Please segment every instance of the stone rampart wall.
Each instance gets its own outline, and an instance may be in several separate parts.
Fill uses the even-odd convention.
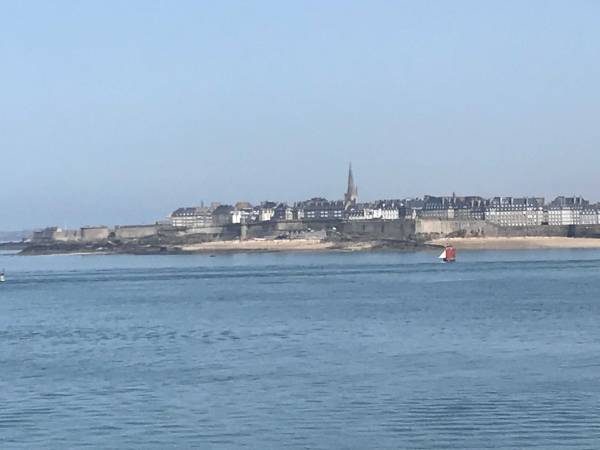
[[[66,230],[48,229],[34,233],[34,242],[100,242],[107,239],[126,241],[154,242],[164,244],[192,243],[219,240],[289,237],[300,237],[316,232],[329,235],[333,237],[361,240],[396,240],[403,241],[414,240],[423,242],[432,239],[450,237],[505,237],[528,236],[554,236],[600,238],[600,225],[592,225],[503,227],[485,221],[469,220],[419,219],[400,219],[394,220],[320,221],[286,221],[282,222],[272,221],[244,225],[234,224],[185,230],[166,226],[148,225],[116,227],[112,233],[106,227],[85,227],[80,230]]]
[[[359,239],[386,239],[403,241],[413,239],[415,234],[415,221],[411,219],[400,219],[396,220],[360,220],[344,222],[339,224],[339,231],[344,235],[350,238]]]
[[[95,242],[107,240],[109,236],[109,231],[108,227],[85,227],[80,229],[81,240],[85,242]]]
[[[145,238],[156,235],[158,231],[158,227],[154,225],[140,225],[138,226],[126,226],[116,227],[114,231],[114,235],[116,239],[123,240],[132,240]]]
[[[416,219],[415,224],[415,235],[421,239],[430,239],[446,237],[471,237],[498,236],[498,226],[494,224],[485,221],[471,220],[456,220],[434,219]]]
[[[52,238],[51,240],[63,242],[77,242],[81,240],[81,234],[80,230],[63,230],[59,231],[52,232]]]
[[[514,226],[504,227],[489,222],[470,220],[417,219],[415,230],[416,237],[422,240],[447,237],[522,237],[526,236],[571,237],[586,237],[591,238],[595,237],[600,238],[600,225],[566,225],[562,226],[552,225],[523,226],[519,227]]]

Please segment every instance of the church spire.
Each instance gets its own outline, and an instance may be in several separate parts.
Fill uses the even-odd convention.
[[[345,202],[344,203],[346,208],[355,204],[357,199],[358,193],[354,180],[351,162],[349,165],[348,178],[348,182],[347,191],[344,197]]]

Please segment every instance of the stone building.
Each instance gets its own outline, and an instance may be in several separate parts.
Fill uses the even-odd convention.
[[[118,240],[133,240],[145,238],[157,235],[159,226],[155,225],[124,225],[120,226],[116,226],[114,230],[114,237]]]
[[[81,239],[81,230],[73,230],[63,229],[59,227],[54,226],[52,227],[47,227],[42,230],[34,231],[32,235],[32,241],[40,243],[42,242],[61,241],[59,242],[78,241]]]
[[[547,212],[549,225],[595,225],[600,223],[600,212],[596,209],[588,207],[583,208],[565,207],[550,207]]]
[[[549,206],[555,208],[565,207],[572,208],[585,208],[589,207],[589,201],[585,200],[582,196],[574,197],[570,197],[558,196],[551,202]]]
[[[108,239],[110,231],[107,226],[87,226],[81,228],[80,231],[81,240],[87,242],[94,242],[106,240]]]
[[[595,207],[590,206],[590,202],[580,197],[570,197],[558,196],[551,202],[547,211],[548,220],[548,224],[553,225],[594,225],[600,223],[599,210]]]
[[[384,220],[397,220],[401,217],[405,217],[405,208],[403,203],[399,200],[383,200],[372,203],[357,204],[346,211],[345,217],[349,220],[371,220],[375,219]]]
[[[185,207],[183,208],[179,208],[170,215],[169,219],[172,226],[178,228],[199,228],[212,226],[212,213],[211,208],[205,207]]]
[[[226,225],[232,223],[232,212],[234,211],[234,207],[230,205],[221,205],[217,207],[212,211],[212,226],[221,226]]]
[[[276,202],[266,201],[261,203],[259,207],[259,216],[258,220],[261,222],[270,221],[274,217],[275,213],[275,209],[277,206]]]
[[[532,226],[545,224],[546,219],[546,215],[543,207],[520,205],[505,205],[501,206],[496,206],[488,208],[485,213],[485,220],[503,226]]]
[[[274,209],[273,219],[279,221],[289,221],[294,220],[294,209],[285,203],[279,203]]]
[[[356,207],[351,208],[346,211],[346,219],[351,221],[358,220],[365,220],[380,219],[380,211],[373,209],[373,208],[356,205]]]
[[[312,199],[295,204],[296,209],[303,211],[304,220],[340,220],[344,218],[345,206],[345,202],[340,200],[338,201],[330,201],[323,198],[312,198]]]
[[[510,197],[493,197],[490,201],[485,211],[485,220],[503,226],[534,226],[546,224],[548,220],[545,208],[545,202],[543,197],[520,197],[516,198]]]
[[[485,208],[489,201],[477,196],[457,196],[454,194],[451,196],[435,196],[425,195],[421,208],[417,210],[417,215],[422,218],[432,218],[454,220],[454,219],[467,220],[483,220]]]

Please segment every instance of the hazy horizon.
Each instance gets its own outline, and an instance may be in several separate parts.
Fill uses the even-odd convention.
[[[50,225],[75,227],[87,224],[151,223],[178,207],[220,202],[276,200],[296,201],[314,197],[343,198],[348,162],[352,162],[360,200],[438,195],[531,196],[581,195],[593,201],[600,200],[598,176],[600,131],[596,123],[600,113],[600,31],[597,26],[600,3],[582,0],[571,2],[546,1],[450,2],[206,2],[38,2],[2,4],[0,11],[1,100],[0,104],[1,230],[29,229]]]

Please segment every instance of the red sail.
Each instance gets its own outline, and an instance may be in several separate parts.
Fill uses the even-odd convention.
[[[449,246],[447,247],[446,248],[446,256],[445,260],[448,261],[455,261],[456,255],[456,249],[453,247]]]

